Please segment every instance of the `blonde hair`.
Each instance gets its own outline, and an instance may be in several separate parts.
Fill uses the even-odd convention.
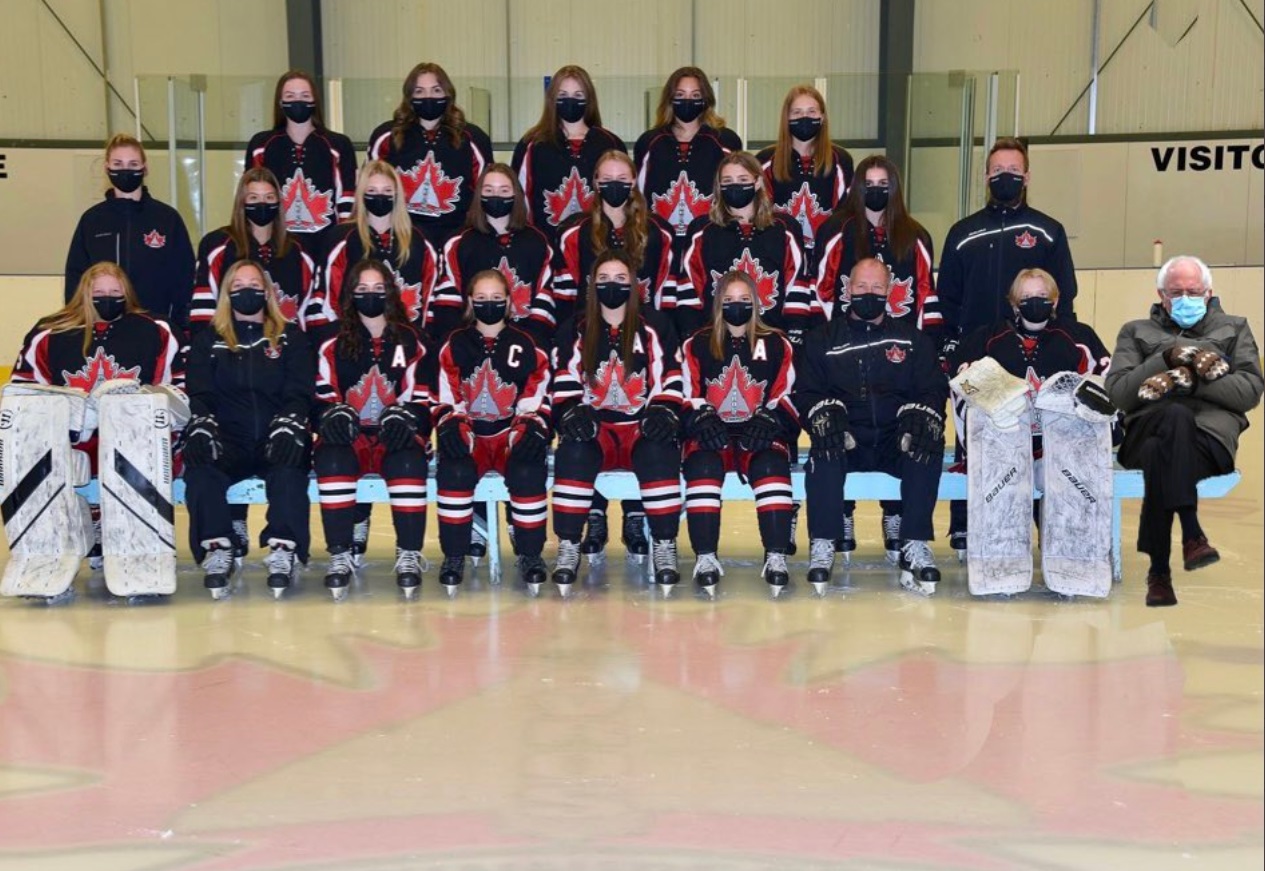
[[[825,176],[834,170],[834,151],[830,137],[827,111],[824,97],[814,87],[806,85],[796,85],[789,90],[782,105],[780,126],[772,160],[773,178],[781,183],[793,180],[793,161],[797,160],[789,130],[790,112],[794,101],[801,96],[808,96],[815,100],[821,113],[822,126],[813,142],[813,171],[816,176]]]
[[[143,167],[147,168],[148,164],[147,154],[144,147],[140,141],[131,135],[123,133],[115,133],[107,142],[104,148],[103,171],[107,169],[110,156],[114,150],[129,147],[138,150],[141,156]],[[106,173],[107,187],[113,187]]]
[[[364,202],[365,188],[373,175],[382,175],[391,179],[394,186],[394,203],[391,217],[391,228],[398,246],[397,267],[402,269],[408,262],[413,238],[413,224],[407,209],[402,183],[395,167],[383,160],[369,160],[363,165],[358,174],[354,197],[353,218],[365,257],[371,256],[374,250],[372,232],[369,227]]]
[[[1060,293],[1056,282],[1052,275],[1044,269],[1036,268],[1023,269],[1017,274],[1010,287],[1007,298],[1012,307],[1017,307],[1021,297],[1023,283],[1030,279],[1036,279],[1042,282],[1046,290],[1047,296],[1052,302],[1057,305]]]
[[[774,223],[774,214],[771,197],[766,185],[762,169],[753,155],[743,151],[737,151],[727,154],[718,164],[714,179],[712,203],[709,208],[708,216],[711,222],[724,227],[736,218],[723,198],[721,188],[721,174],[727,166],[736,165],[751,174],[756,188],[752,224],[756,229],[764,230]]]
[[[712,325],[712,334],[709,346],[715,360],[723,360],[725,352],[725,339],[728,334],[727,324],[723,317],[724,293],[732,283],[742,284],[749,292],[752,304],[752,316],[745,329],[753,352],[758,338],[777,331],[764,323],[760,314],[760,299],[754,279],[747,273],[740,270],[731,270],[720,277],[716,282],[713,302]]]
[[[124,270],[113,262],[103,261],[92,265],[83,274],[72,297],[61,309],[41,321],[41,326],[53,333],[65,332],[77,329],[84,331],[82,349],[85,357],[92,342],[94,325],[100,320],[92,300],[92,286],[96,279],[105,276],[115,277],[122,287],[125,304],[125,314],[143,313],[134,289]]]
[[[235,322],[230,299],[232,283],[239,271],[246,268],[254,268],[260,273],[265,293],[264,334],[275,352],[287,322],[279,307],[275,287],[266,270],[259,262],[249,259],[240,259],[229,267],[220,283],[220,290],[211,326],[235,354],[240,347],[235,328]]]

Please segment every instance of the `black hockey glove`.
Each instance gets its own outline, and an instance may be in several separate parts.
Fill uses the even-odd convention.
[[[474,434],[470,421],[465,415],[451,414],[438,423],[436,430],[436,441],[439,452],[442,456],[452,459],[458,459],[472,455],[474,444]]]
[[[710,405],[703,405],[694,411],[690,419],[687,435],[696,442],[704,450],[718,451],[724,449],[728,443],[728,432],[726,426],[719,416],[714,407]]]
[[[324,410],[319,421],[318,431],[321,439],[332,445],[351,445],[359,433],[359,419],[357,413],[351,406],[344,403],[335,403]]]
[[[512,424],[509,437],[510,457],[518,462],[537,463],[545,457],[551,437],[547,427],[541,418],[533,414],[516,416]]]
[[[198,468],[213,465],[223,454],[223,446],[217,421],[212,415],[205,415],[192,418],[184,430],[183,456],[185,465],[190,468]]]
[[[953,374],[950,370],[954,356],[955,356],[959,345],[958,339],[951,334],[945,334],[940,339],[938,354],[938,361],[942,371],[949,375]]]
[[[775,441],[783,437],[783,428],[774,413],[761,406],[743,426],[739,439],[739,446],[746,451],[755,452],[769,448]]]
[[[666,405],[658,404],[651,404],[646,409],[641,421],[641,434],[650,441],[663,442],[670,442],[677,438],[680,427],[679,419],[676,413]]]
[[[557,424],[557,428],[560,438],[564,440],[579,442],[591,441],[596,438],[598,431],[598,424],[592,408],[581,403],[576,403],[566,410]]]
[[[393,405],[384,409],[379,417],[379,439],[388,452],[398,452],[416,443],[415,438],[418,432],[417,416],[408,408],[398,405]]]
[[[1073,392],[1073,399],[1076,405],[1081,406],[1088,411],[1106,418],[1114,417],[1117,410],[1104,387],[1094,381],[1087,379],[1082,379]]]
[[[839,457],[855,443],[851,435],[847,410],[842,404],[832,401],[825,401],[814,407],[808,417],[808,429],[812,453],[827,459],[833,456]]]
[[[910,403],[902,406],[898,411],[897,422],[900,450],[909,456],[916,462],[926,464],[937,461],[942,457],[944,448],[944,416],[931,407],[917,403]]]
[[[271,422],[265,456],[269,463],[280,466],[297,467],[302,465],[309,436],[306,421],[300,414],[284,413],[274,417]]]
[[[1173,367],[1187,367],[1202,380],[1207,381],[1217,380],[1229,372],[1229,365],[1226,360],[1214,351],[1202,349],[1192,345],[1174,345],[1166,350],[1163,355],[1166,365]]]

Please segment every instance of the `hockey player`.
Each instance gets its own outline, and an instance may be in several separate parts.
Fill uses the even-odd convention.
[[[315,259],[323,258],[331,227],[351,216],[357,164],[354,147],[346,135],[327,129],[322,116],[320,91],[312,77],[303,71],[293,70],[283,74],[277,81],[273,104],[273,128],[255,134],[249,141],[245,155],[245,168],[262,167],[269,169],[281,183],[281,209],[287,231],[302,240],[304,249]]]
[[[552,435],[548,421],[549,358],[528,334],[507,320],[511,293],[502,271],[487,268],[471,277],[467,298],[468,323],[452,333],[438,354],[433,416],[438,451],[437,474],[440,541],[444,556],[439,582],[451,592],[462,582],[465,558],[470,546],[475,484],[490,470],[503,474],[510,494],[510,514],[520,573],[534,594],[547,577],[542,555],[547,517],[546,484],[547,471],[546,454]]]
[[[287,322],[298,322],[300,305],[314,290],[317,276],[315,263],[296,238],[287,232],[281,209],[281,188],[271,170],[259,167],[245,170],[239,181],[229,224],[207,234],[199,245],[195,283],[189,318],[190,331],[195,334],[210,324],[216,312],[223,277],[229,267],[240,259],[248,258],[263,265],[277,300],[277,307]]]
[[[726,472],[736,472],[752,486],[765,558],[762,574],[775,597],[783,590],[790,579],[785,559],[791,536],[792,499],[788,443],[798,431],[796,412],[790,398],[794,377],[792,345],[781,333],[762,324],[756,303],[758,294],[754,280],[745,272],[732,270],[718,279],[711,324],[687,339],[682,347],[682,378],[686,409],[683,471],[686,485],[686,508],[691,544],[696,555],[694,580],[712,596],[723,570],[717,557],[720,529],[721,493]]]
[[[226,495],[232,483],[256,475],[265,479],[267,499],[267,524],[259,539],[267,549],[268,586],[278,598],[289,587],[294,575],[296,558],[306,564],[309,550],[308,470],[310,466],[308,420],[312,405],[314,370],[312,351],[304,333],[282,313],[277,293],[262,262],[241,259],[226,269],[211,324],[193,339],[188,355],[186,382],[193,416],[185,430],[183,449],[192,553],[205,569],[204,584],[215,598],[226,596],[233,563],[236,532]]]
[[[363,260],[351,267],[345,277],[337,335],[321,344],[317,357],[316,394],[318,439],[314,454],[325,539],[331,557],[325,583],[337,601],[345,597],[354,567],[353,551],[357,481],[364,474],[381,474],[387,486],[396,535],[396,580],[407,599],[416,596],[425,569],[421,554],[425,530],[430,419],[427,348],[409,321],[390,269],[380,260]]]
[[[852,157],[846,150],[831,141],[825,101],[821,94],[812,86],[798,85],[791,88],[783,102],[776,144],[761,150],[756,156],[763,170],[775,211],[788,216],[800,228],[806,271],[815,263],[814,246],[819,229],[842,202],[852,184],[854,170]]]
[[[551,245],[556,245],[564,223],[573,216],[589,211],[597,193],[589,184],[600,155],[612,149],[627,153],[622,139],[603,127],[595,88],[587,71],[577,65],[567,65],[560,68],[549,81],[539,121],[523,135],[517,144],[511,162],[525,192],[533,225],[543,232]]]
[[[105,172],[110,186],[103,201],[89,208],[79,220],[68,249],[65,268],[65,301],[70,304],[86,271],[97,262],[117,263],[131,280],[140,308],[181,329],[185,324],[193,285],[193,250],[183,219],[174,208],[153,198],[143,183],[148,171],[147,154],[139,141],[125,134],[115,134],[105,146]]]
[[[902,585],[914,591],[932,595],[940,576],[928,543],[933,539],[932,519],[942,468],[945,404],[949,387],[938,364],[935,342],[911,326],[886,316],[886,299],[892,278],[886,264],[868,257],[854,265],[849,285],[852,297],[848,313],[811,334],[797,361],[796,406],[812,441],[806,477],[810,547],[809,580],[820,593],[829,581],[837,541],[843,534],[844,479],[850,471],[882,471],[900,478],[903,522],[899,561]]]
[[[391,120],[379,125],[369,137],[368,159],[388,162],[399,170],[404,189],[403,200],[413,220],[439,249],[464,226],[467,211],[477,192],[475,185],[486,166],[494,161],[491,141],[483,130],[467,121],[464,112],[456,105],[456,89],[448,75],[438,64],[424,62],[415,66],[405,78],[402,88],[402,99]]]
[[[679,579],[676,542],[681,510],[680,479],[679,414],[682,398],[677,344],[672,330],[655,312],[643,310],[639,296],[631,292],[636,269],[630,257],[621,249],[610,249],[597,258],[591,277],[591,289],[583,318],[563,332],[554,352],[553,417],[560,441],[555,453],[554,526],[559,548],[553,579],[565,597],[577,577],[581,531],[590,508],[597,474],[605,470],[631,468],[637,476],[653,539],[651,551],[654,578],[667,595]]]

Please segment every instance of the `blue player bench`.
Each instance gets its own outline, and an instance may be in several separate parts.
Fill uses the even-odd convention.
[[[488,503],[487,522],[488,558],[490,570],[494,577],[500,574],[500,514],[495,504],[508,502],[509,495],[502,476],[490,472],[479,483],[475,492],[475,501]],[[1113,579],[1121,580],[1121,521],[1123,500],[1143,498],[1142,472],[1117,467],[1114,473],[1112,548]],[[858,501],[896,500],[900,498],[899,479],[879,472],[856,472],[846,476],[845,497]],[[605,472],[598,476],[598,490],[609,499],[640,499],[636,477],[630,472]],[[237,504],[266,504],[265,489],[262,479],[252,478],[231,486],[228,495],[229,502]],[[1225,497],[1240,482],[1241,474],[1236,472],[1206,479],[1198,484],[1200,498],[1213,499]],[[941,478],[938,495],[940,501],[967,498],[967,475],[946,470],[951,459],[946,458],[946,469]],[[357,497],[361,503],[386,503],[388,498],[384,480],[375,476],[367,476],[358,482]],[[722,491],[724,501],[755,501],[750,487],[740,482],[736,474],[728,473]],[[800,465],[792,468],[792,484],[795,500],[804,500],[804,473]],[[78,491],[92,503],[97,501],[97,479]],[[174,502],[184,503],[184,481],[175,480],[173,490]],[[309,496],[313,503],[319,501],[315,479],[309,484]],[[435,500],[435,486],[428,490],[431,501]]]

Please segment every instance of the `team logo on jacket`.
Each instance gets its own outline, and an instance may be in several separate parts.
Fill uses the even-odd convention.
[[[676,235],[683,236],[694,219],[707,214],[713,197],[700,193],[696,185],[683,170],[663,195],[655,194],[652,198],[651,207],[656,213],[674,228]]]
[[[510,291],[509,296],[509,319],[519,319],[527,317],[530,313],[533,296],[532,286],[521,281],[518,276],[516,268],[510,265],[507,257],[502,256],[496,268],[505,279]]]
[[[887,300],[887,313],[894,318],[906,317],[914,308],[915,296],[912,288],[913,278],[899,279],[892,279]]]
[[[898,345],[894,344],[886,348],[886,356],[889,362],[895,364],[899,364],[903,363],[907,356],[907,351]]]
[[[282,187],[281,198],[287,229],[293,232],[315,232],[330,226],[333,209],[333,192],[316,190],[300,168]]]
[[[63,370],[61,374],[63,383],[67,386],[90,392],[104,381],[118,379],[139,379],[142,370],[139,366],[127,368],[120,367],[113,355],[107,353],[104,348],[98,347],[93,356],[87,359],[82,368],[72,373]]]
[[[734,260],[729,269],[742,271],[751,277],[756,284],[761,314],[775,307],[778,297],[778,288],[779,270],[764,271],[758,259],[753,258],[748,248],[744,248],[741,256]],[[713,293],[717,283],[724,273],[711,270]]]
[[[154,229],[144,234],[142,238],[145,245],[154,249],[159,249],[165,246],[166,242],[166,237],[160,234],[157,229]]]
[[[586,181],[580,173],[578,167],[573,166],[569,174],[558,188],[544,193],[544,202],[547,221],[552,226],[558,226],[574,214],[587,211],[592,203],[594,195]]]
[[[586,385],[584,402],[600,410],[606,410],[624,414],[634,414],[645,405],[647,388],[644,372],[625,374],[623,363],[617,351],[613,349],[608,360],[599,364],[597,371],[590,384]]]
[[[749,419],[762,402],[767,382],[757,381],[751,376],[736,354],[722,370],[717,378],[706,382],[706,401],[714,407],[722,420],[727,423],[740,423]]]
[[[805,247],[812,249],[817,230],[829,218],[829,212],[821,209],[816,194],[811,191],[809,183],[805,181],[794,194],[785,206],[778,206],[775,210],[788,215],[799,224]]]
[[[357,411],[362,425],[376,426],[383,410],[396,403],[396,391],[390,380],[383,374],[375,363],[361,378],[357,383],[346,392],[346,402]]]
[[[472,420],[495,421],[503,420],[512,416],[517,395],[517,391],[514,385],[503,382],[494,368],[491,359],[485,359],[479,367],[467,378],[463,380],[461,388],[468,415]]]
[[[1030,249],[1035,247],[1037,243],[1036,237],[1026,230],[1015,237],[1015,242],[1016,246],[1022,249]]]
[[[417,215],[434,217],[454,212],[460,199],[460,186],[464,177],[451,178],[446,175],[431,151],[409,171],[400,174],[408,211]]]

